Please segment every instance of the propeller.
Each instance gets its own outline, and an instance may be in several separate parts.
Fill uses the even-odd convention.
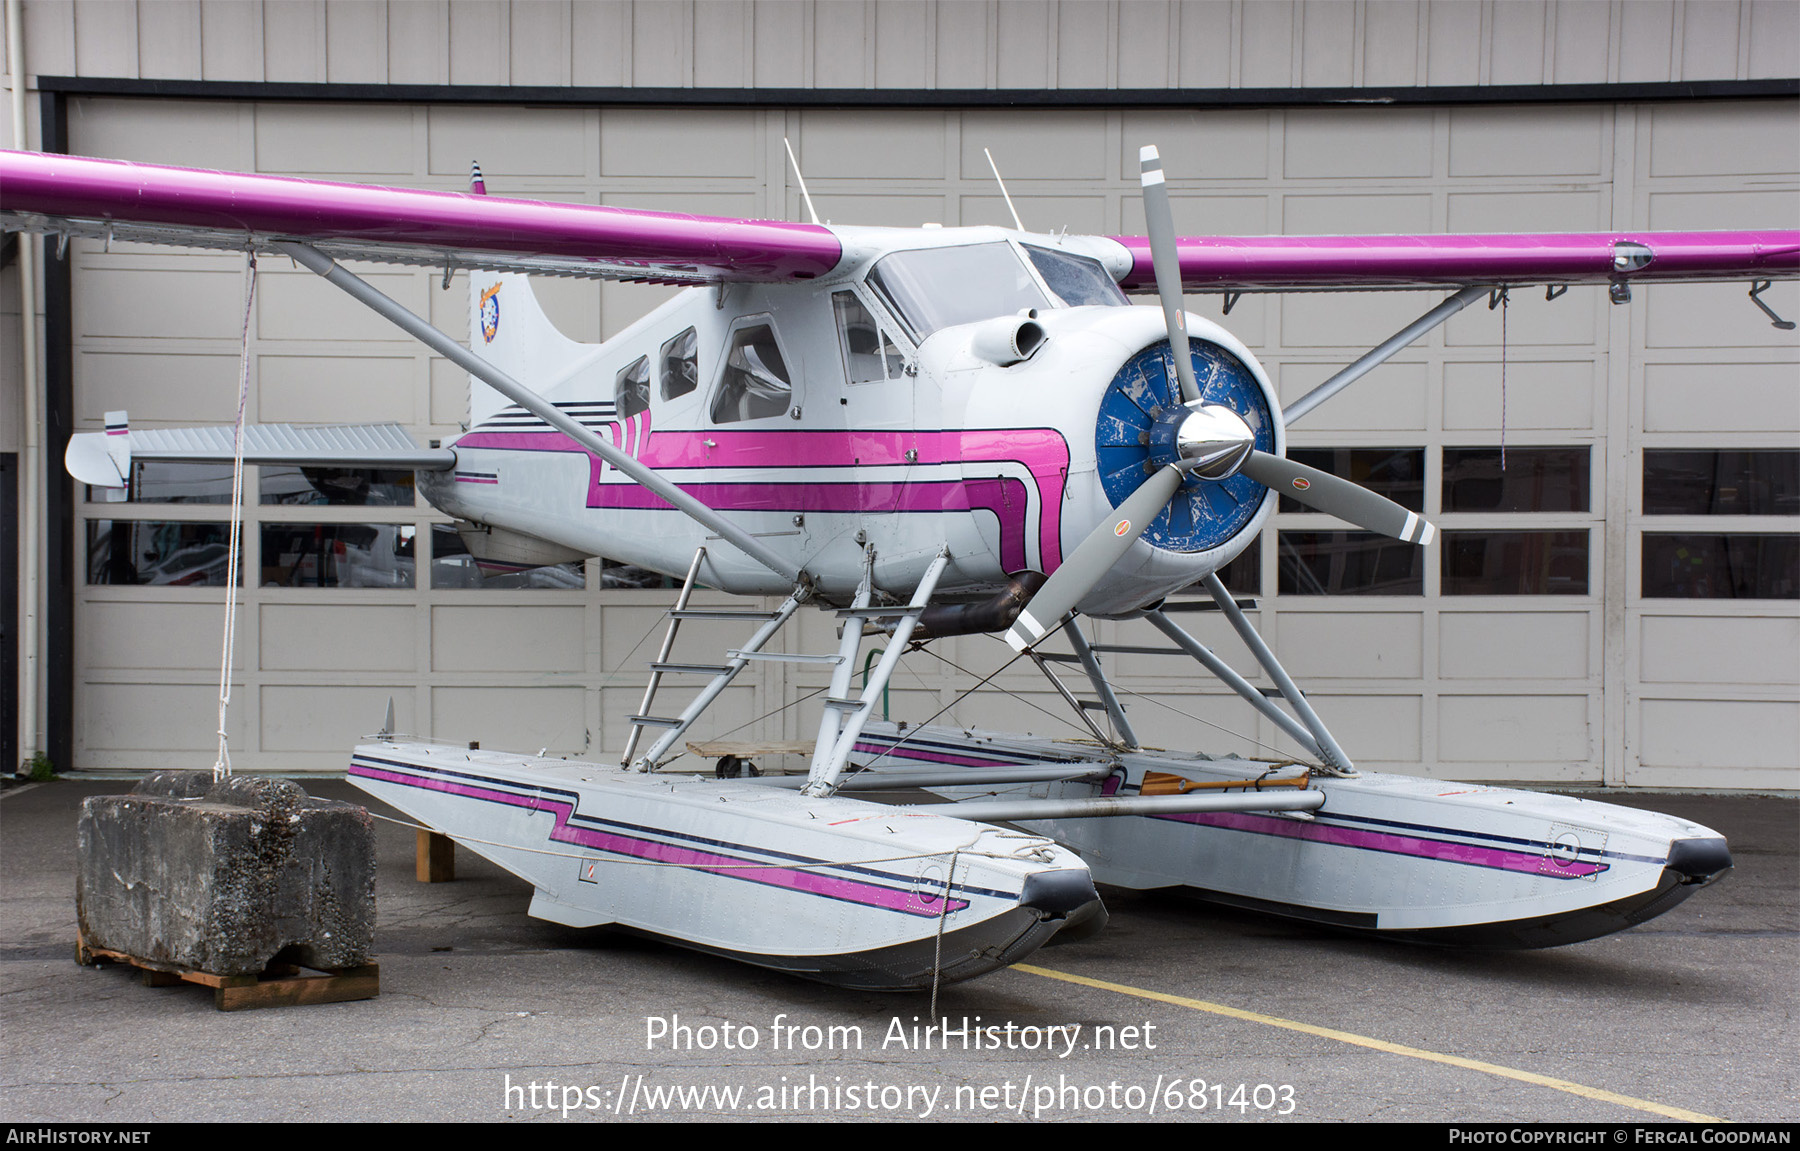
[[[1020,613],[1005,638],[1017,650],[1025,650],[1049,634],[1110,571],[1191,476],[1216,482],[1240,473],[1309,507],[1368,530],[1424,546],[1434,541],[1437,529],[1421,516],[1355,483],[1255,448],[1253,430],[1228,406],[1203,404],[1189,354],[1178,255],[1170,204],[1159,154],[1153,145],[1140,151],[1142,189],[1155,278],[1168,333],[1182,403],[1161,411],[1149,431],[1150,458],[1161,465],[1077,546]]]

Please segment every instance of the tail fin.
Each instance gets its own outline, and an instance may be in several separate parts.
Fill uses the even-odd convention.
[[[534,391],[542,393],[590,357],[598,345],[582,344],[563,335],[546,316],[536,300],[526,275],[472,271],[469,275],[470,293],[470,346],[474,352]],[[471,376],[470,383],[470,425],[478,424],[511,403],[499,393]]]

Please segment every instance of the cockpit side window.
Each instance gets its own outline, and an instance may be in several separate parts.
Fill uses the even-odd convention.
[[[711,420],[716,423],[728,423],[780,415],[787,411],[792,397],[791,375],[769,324],[757,324],[738,329],[733,334],[719,387],[711,405]]]
[[[696,329],[689,327],[662,346],[660,355],[661,363],[661,395],[664,400],[671,400],[693,392],[698,385],[697,342]]]
[[[903,369],[902,357],[894,343],[860,299],[851,291],[839,291],[832,294],[833,307],[846,369],[846,379],[851,384],[894,380],[901,377]]]
[[[1025,244],[1024,250],[1052,292],[1069,308],[1089,305],[1116,306],[1129,304],[1124,294],[1099,262],[1088,257]]]
[[[615,390],[615,407],[618,419],[626,419],[648,409],[650,400],[649,361],[648,356],[642,356],[620,371],[616,377]]]

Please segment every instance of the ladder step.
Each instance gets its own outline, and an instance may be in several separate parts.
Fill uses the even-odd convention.
[[[1095,700],[1080,700],[1078,702],[1080,707],[1085,710],[1098,710],[1103,711],[1107,708],[1104,702]]]
[[[1180,648],[1105,644],[1091,644],[1091,651],[1098,652],[1156,655],[1172,655],[1185,656],[1189,654]]]
[[[635,726],[673,728],[681,726],[682,722],[679,718],[672,718],[643,715],[634,715],[629,718],[629,722]]]
[[[1076,663],[1080,662],[1079,657],[1071,653],[1038,651],[1036,655],[1040,659],[1047,662]],[[1100,650],[1097,645],[1092,650]]]
[[[759,621],[767,621],[777,619],[779,613],[744,609],[712,608],[671,609],[666,615],[671,619],[699,619]]]
[[[824,707],[845,711],[855,711],[860,709],[863,705],[861,700],[827,697],[823,701]]]
[[[726,653],[732,657],[748,660],[803,663],[838,664],[842,662],[842,657],[836,654],[825,655],[757,652],[749,652],[733,650]]]
[[[664,662],[653,662],[649,666],[652,671],[661,672],[689,674],[718,675],[732,670],[724,665],[696,664]]]
[[[896,618],[924,610],[901,606],[875,607],[840,609],[835,614],[840,618],[879,619],[884,618]]]

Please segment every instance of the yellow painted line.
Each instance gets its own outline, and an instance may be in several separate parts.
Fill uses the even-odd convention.
[[[1722,1123],[1728,1120],[1509,1067],[1397,1044],[1369,1037],[1200,1000],[1113,983],[1026,964],[1014,964],[1012,970],[1135,997],[1313,1035],[1379,1051],[1467,1069],[1561,1091],[1590,1099],[1612,1103],[1674,1120],[1701,1123]]]

